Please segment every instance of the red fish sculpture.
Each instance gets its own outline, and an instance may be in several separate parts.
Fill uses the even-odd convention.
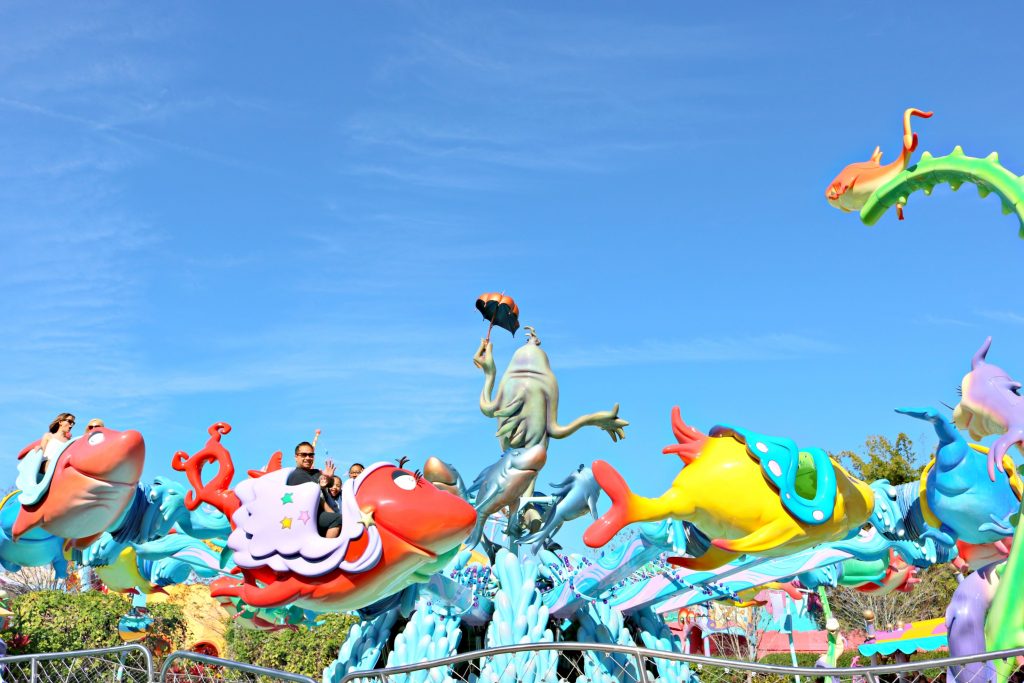
[[[189,458],[183,451],[174,455],[173,468],[185,472],[195,491],[186,496],[186,507],[194,509],[203,502],[213,505],[230,518],[233,530],[227,543],[242,580],[220,579],[210,586],[212,597],[236,597],[252,607],[275,607],[291,604],[320,612],[359,609],[414,583],[424,581],[445,565],[475,525],[477,514],[473,507],[456,496],[436,488],[417,473],[383,462],[367,466],[359,477],[345,481],[341,497],[342,528],[339,538],[321,538],[315,526],[321,491],[313,482],[289,487],[285,481],[292,468],[280,468],[280,453],[273,456],[265,472],[249,471],[250,477],[229,490],[234,471],[229,452],[220,443],[221,435],[230,432],[230,426],[220,422],[209,429],[211,437],[205,448]],[[220,463],[218,472],[207,485],[202,483],[201,468],[211,462]]]
[[[45,465],[41,474],[41,457],[37,442],[23,449],[19,456],[18,487],[23,490],[20,496],[21,508],[11,530],[15,541],[31,529],[40,528],[55,536],[69,539],[74,547],[85,547],[105,532],[116,527],[135,495],[144,464],[145,454],[144,440],[139,432],[132,430],[122,432],[104,428],[98,428],[69,442],[62,452]]]
[[[826,190],[826,198],[831,205],[845,212],[860,211],[873,193],[880,187],[894,178],[908,166],[911,155],[916,149],[918,142],[917,134],[912,132],[910,120],[911,116],[930,118],[933,113],[909,107],[904,113],[903,120],[904,126],[903,145],[901,153],[895,160],[885,166],[881,165],[882,152],[877,145],[869,161],[850,164],[839,173]],[[902,206],[897,206],[898,219],[903,220]]]

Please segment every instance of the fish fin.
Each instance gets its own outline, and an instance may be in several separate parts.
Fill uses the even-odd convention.
[[[776,548],[795,537],[801,530],[789,517],[778,519],[739,539],[712,539],[712,545],[733,552],[755,554]]]
[[[101,531],[101,532],[81,538],[75,539],[68,539],[65,544],[65,549],[69,548],[84,549],[93,543],[106,533],[105,531]]]
[[[697,557],[692,558],[676,557],[668,557],[667,562],[674,566],[695,571],[706,571],[715,569],[724,565],[739,557],[739,553],[734,553],[712,545],[705,553]]]
[[[19,460],[23,459],[27,455],[34,450],[38,448],[41,442],[41,439],[39,439],[30,444],[24,448],[18,453],[17,458]]]
[[[880,147],[881,146],[877,146],[872,153],[870,160],[871,162],[880,163],[882,157],[882,153]]]
[[[505,406],[495,411],[493,417],[500,418],[509,417],[518,413],[521,409],[525,401],[525,391],[521,391],[504,405]]]
[[[282,467],[282,451],[276,451],[271,456],[267,463],[265,471],[269,473],[280,470]]]
[[[992,446],[988,454],[988,472],[991,481],[996,481],[995,472],[996,468],[1001,473],[1005,472],[1004,456],[1011,447],[1020,440],[1019,436],[1008,433],[1001,436]]]
[[[688,425],[683,421],[679,406],[674,406],[671,412],[671,421],[673,433],[678,443],[667,446],[662,450],[664,454],[674,453],[683,461],[684,465],[689,465],[699,456],[708,437],[698,430]]]
[[[480,544],[483,536],[484,526],[487,518],[478,513],[478,518],[473,530],[465,542],[463,547],[471,550]]]
[[[590,525],[584,534],[584,542],[590,547],[596,548],[605,545],[619,530],[638,519],[634,503],[636,496],[631,491],[622,476],[607,462],[599,460],[593,463],[592,470],[598,483],[612,501],[612,506],[605,514]]]
[[[510,418],[505,420],[501,425],[495,435],[496,437],[500,438],[509,434],[521,424],[522,418]]]
[[[258,478],[268,473],[280,470],[282,467],[282,454],[281,450],[273,453],[264,468],[260,470],[250,470],[247,472],[250,478]]]
[[[43,516],[41,510],[28,510],[22,506],[18,513],[11,530],[12,541],[17,542],[22,535],[39,526],[43,520]]]
[[[739,602],[731,601],[730,605],[737,608],[760,607],[768,604],[767,601],[757,600],[749,600],[747,601]]]

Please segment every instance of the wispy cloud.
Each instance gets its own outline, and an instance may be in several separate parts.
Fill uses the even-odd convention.
[[[916,319],[918,323],[926,325],[965,327],[971,327],[976,324],[960,319],[929,314]]]
[[[701,61],[730,59],[763,49],[755,36],[740,36],[734,27],[723,25],[666,26],[633,17],[586,17],[490,8],[485,12],[438,13],[420,7],[417,31],[394,44],[376,72],[379,85],[407,90],[406,106],[396,109],[390,101],[369,97],[342,123],[342,132],[353,155],[374,158],[374,163],[347,164],[346,173],[417,186],[486,191],[502,190],[523,182],[537,182],[546,173],[606,173],[622,169],[622,163],[723,141],[731,136],[725,126],[718,142],[695,134],[695,121],[715,120],[724,124],[743,115],[727,104],[737,94],[702,71]],[[653,90],[646,86],[651,71],[671,70],[674,78]]]
[[[241,160],[200,147],[130,129],[123,124],[112,121],[102,121],[65,113],[34,103],[8,98],[0,97],[0,106],[77,125],[105,138],[122,143],[130,141],[150,145],[154,145],[188,155],[198,159],[236,168],[272,173],[272,169],[262,168]],[[144,117],[140,116],[136,117],[136,121]],[[161,116],[167,113],[162,111]]]
[[[1013,324],[1024,324],[1024,315],[1013,311],[1008,311],[985,310],[978,313],[986,319]]]

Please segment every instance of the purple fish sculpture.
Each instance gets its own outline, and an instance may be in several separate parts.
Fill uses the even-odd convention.
[[[1011,378],[1006,371],[985,361],[992,341],[990,336],[972,358],[972,367],[961,383],[961,400],[954,410],[953,418],[957,428],[967,430],[973,439],[978,440],[988,435],[1001,434],[1000,438],[993,444],[988,454],[988,473],[991,480],[995,482],[995,469],[1005,472],[1003,458],[1014,444],[1024,453],[1024,399],[1021,395],[1021,383]]]
[[[995,570],[1000,565],[996,562],[966,576],[957,588],[947,609],[945,619],[948,635],[949,657],[957,657],[983,653],[987,651],[984,630],[986,615],[999,583],[999,578]],[[996,669],[990,662],[976,662],[959,667],[948,667],[947,679],[957,681],[970,681],[978,683],[996,681]]]

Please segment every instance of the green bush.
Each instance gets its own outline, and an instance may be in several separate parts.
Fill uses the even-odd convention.
[[[318,680],[322,676],[323,670],[336,659],[339,648],[348,635],[349,628],[359,620],[354,616],[339,614],[325,614],[320,617],[321,625],[314,628],[300,627],[296,630],[285,630],[269,633],[240,627],[235,620],[231,621],[225,635],[228,651],[226,656],[232,659],[270,668],[306,675]]]
[[[771,653],[763,657],[759,663],[781,666],[792,666],[792,659],[790,653]],[[805,667],[813,667],[822,653],[802,652],[798,652],[797,655],[798,666]],[[850,666],[854,656],[857,656],[856,648],[851,648],[842,654],[839,658],[837,664],[838,667],[845,667]],[[860,660],[863,664],[864,657]]]
[[[118,622],[130,607],[130,601],[122,595],[90,591],[82,593],[67,593],[60,591],[37,591],[12,598],[8,608],[14,613],[7,630],[0,634],[9,645],[13,643],[16,635],[28,636],[29,641],[23,647],[11,649],[11,654],[23,654],[66,651],[116,646],[124,644],[118,633]],[[151,633],[164,635],[175,645],[182,643],[185,637],[185,623],[181,608],[175,605],[161,604],[149,608],[154,621]]]

